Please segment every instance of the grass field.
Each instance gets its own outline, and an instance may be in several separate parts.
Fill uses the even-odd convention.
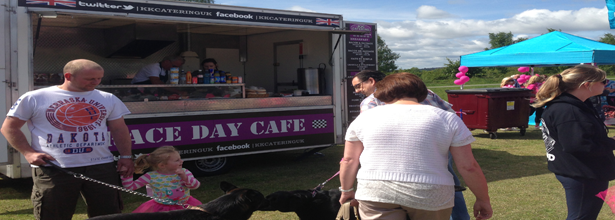
[[[564,219],[566,212],[564,190],[552,173],[547,170],[544,146],[539,130],[529,128],[525,136],[513,131],[498,132],[498,139],[489,139],[488,134],[478,130],[472,132],[477,141],[472,144],[474,155],[481,166],[487,179],[494,213],[493,219]],[[343,154],[343,146],[337,146],[323,150],[321,155],[314,155],[301,160],[296,160],[304,151],[293,151],[246,156],[239,157],[237,166],[227,174],[216,176],[199,178],[202,184],[200,188],[191,192],[193,196],[205,203],[223,194],[218,187],[219,181],[227,181],[239,186],[260,190],[264,195],[281,190],[309,189],[326,180],[339,169],[339,161]],[[0,184],[0,219],[32,219],[32,206],[29,199],[32,185],[31,179],[1,179]],[[299,219],[292,213],[267,212],[256,212],[251,219],[258,220],[286,220]],[[124,193],[125,212],[130,212],[148,199]],[[74,219],[86,219],[84,202],[79,202]],[[615,219],[615,216],[605,204],[598,219]],[[467,204],[470,210],[475,199],[469,190],[464,192]],[[325,190],[339,187],[339,179],[335,178],[326,185]],[[459,89],[457,88],[438,88],[431,89],[446,99],[445,89]],[[615,126],[609,128],[615,131]],[[144,192],[144,188],[138,191]],[[611,136],[615,135],[612,131]]]
[[[526,135],[522,136],[517,132],[499,132],[498,139],[489,139],[488,135],[478,130],[472,131],[477,141],[473,143],[473,151],[487,178],[494,214],[493,219],[564,219],[566,211],[564,192],[560,184],[546,168],[546,160],[544,154],[544,148],[539,130],[529,129]],[[315,155],[299,161],[294,160],[303,152],[294,151],[246,156],[240,157],[238,164],[230,173],[218,176],[198,178],[203,183],[200,188],[191,192],[199,200],[206,202],[223,194],[218,188],[219,181],[228,181],[238,186],[258,189],[266,195],[275,191],[282,190],[309,189],[324,181],[336,172],[339,167],[338,163],[343,154],[343,147],[338,146],[322,150],[323,156]],[[30,179],[11,180],[5,179],[0,181],[0,219],[32,219],[31,205],[29,198],[32,184]],[[298,219],[294,214],[275,212],[256,212],[251,219],[266,220]],[[133,210],[147,198],[127,194],[123,194],[126,212]],[[605,205],[598,219],[614,219],[615,215],[611,213],[610,209]],[[85,219],[85,205],[80,201],[74,219]],[[474,199],[470,191],[465,191],[466,202],[471,209]],[[324,187],[331,189],[339,186],[339,180],[335,178]]]

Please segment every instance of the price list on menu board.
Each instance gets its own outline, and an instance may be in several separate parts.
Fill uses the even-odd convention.
[[[347,34],[346,37],[346,77],[347,103],[348,119],[347,121],[349,125],[360,113],[360,104],[363,98],[353,92],[355,91],[352,84],[352,78],[359,72],[365,70],[377,70],[377,46],[376,25],[372,23],[368,24],[364,23],[356,23],[346,23],[345,25],[347,30],[365,31],[369,33],[362,35],[357,35]]]

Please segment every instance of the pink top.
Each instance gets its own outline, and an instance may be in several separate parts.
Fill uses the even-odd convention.
[[[514,85],[505,85],[503,86],[501,87],[503,88],[515,88]]]
[[[535,84],[531,84],[527,86],[527,90],[528,89],[532,90],[533,94],[536,94],[541,86],[543,84],[541,83],[533,83]]]
[[[155,197],[165,199],[172,200],[181,204],[186,203],[190,197],[190,189],[195,189],[199,187],[200,183],[189,170],[183,168],[184,171],[187,177],[187,182],[182,181],[180,177],[176,174],[163,174],[156,171],[151,171],[143,175],[135,181],[132,176],[122,178],[122,183],[124,187],[131,190],[135,190],[148,184],[152,187]],[[166,205],[172,205],[171,203]]]
[[[534,83],[527,86],[527,89],[530,89],[535,96],[543,83],[541,82],[539,83]],[[530,103],[534,103],[536,99],[534,98],[530,98]]]

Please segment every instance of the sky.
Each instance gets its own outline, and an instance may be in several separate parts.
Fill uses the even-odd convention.
[[[605,0],[374,0],[257,0],[215,0],[215,4],[325,13],[342,15],[345,21],[353,21],[377,23],[378,33],[392,51],[401,55],[396,64],[400,69],[442,67],[447,62],[446,58],[457,61],[461,55],[478,52],[490,47],[488,33],[512,32],[515,39],[519,37],[532,38],[548,32],[548,27],[596,41],[606,33],[615,33],[615,29],[610,31]]]

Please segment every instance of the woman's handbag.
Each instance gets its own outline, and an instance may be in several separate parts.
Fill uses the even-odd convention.
[[[339,210],[337,215],[336,220],[352,220],[352,219],[360,220],[357,206],[352,206],[350,205],[350,201],[343,203]],[[352,211],[354,211],[354,218],[353,218],[352,214]]]

